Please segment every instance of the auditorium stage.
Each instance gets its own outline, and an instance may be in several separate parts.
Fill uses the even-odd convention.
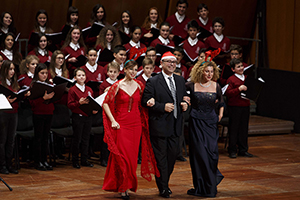
[[[279,135],[249,136],[249,152],[256,156],[252,158],[247,158],[239,157],[235,159],[230,159],[224,149],[224,143],[219,143],[220,155],[219,164],[219,168],[225,177],[218,187],[217,199],[231,200],[244,199],[263,199],[267,200],[280,199],[300,199],[300,134],[283,134]],[[78,199],[86,199],[90,200],[99,199],[114,199],[119,196],[114,193],[103,191],[101,188],[105,171],[104,167],[100,166],[98,161],[93,161],[95,165],[93,168],[82,167],[81,169],[73,169],[69,161],[62,160],[58,160],[59,164],[51,171],[42,172],[29,168],[26,163],[21,163],[21,169],[19,175],[0,175],[13,189],[13,191],[9,191],[4,184],[0,182],[0,200],[13,199],[53,199],[57,200]],[[186,191],[192,187],[192,180],[189,162],[178,162],[171,177],[170,187],[173,192],[170,199],[204,199],[187,195]],[[137,193],[130,193],[132,199],[163,199],[158,196],[158,191],[154,181],[148,182],[138,175],[138,188]],[[137,169],[139,174],[140,168]]]

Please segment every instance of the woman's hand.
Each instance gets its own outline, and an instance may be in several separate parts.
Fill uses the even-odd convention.
[[[223,116],[222,114],[219,114],[218,118],[219,117],[218,123],[219,122],[220,122]]]
[[[155,105],[155,99],[153,98],[149,99],[147,102],[147,106],[151,107]]]
[[[92,113],[93,114],[97,114],[99,112],[97,110],[93,110]]]
[[[113,129],[120,129],[120,125],[115,121],[113,121],[111,126],[112,126]]]
[[[31,95],[31,92],[29,91],[23,96],[27,97]]]
[[[77,62],[77,61],[76,57],[71,57],[73,58],[69,58],[68,61],[69,62],[74,62],[72,63],[76,62]]]
[[[149,38],[153,37],[153,33],[152,35],[151,31],[147,32],[149,33],[144,34],[144,37]]]
[[[181,104],[183,112],[185,112],[186,111],[188,107],[188,103],[186,102],[181,102]]]
[[[46,90],[45,93],[43,97],[44,100],[47,100],[53,98],[53,97],[55,93],[53,92],[52,92],[48,94]]]
[[[8,96],[7,99],[9,102],[9,103],[13,103],[17,98],[17,97],[11,99],[10,97],[12,96]]]
[[[86,98],[82,98],[84,97],[80,98],[79,103],[80,105],[84,104],[88,104],[89,102],[90,101]]]

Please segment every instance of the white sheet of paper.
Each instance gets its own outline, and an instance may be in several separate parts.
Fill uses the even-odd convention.
[[[8,100],[7,99],[3,94],[0,94],[0,110],[5,109],[12,109],[12,107]]]

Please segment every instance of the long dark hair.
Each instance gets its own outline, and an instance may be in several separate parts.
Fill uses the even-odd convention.
[[[6,12],[2,12],[0,20],[0,29],[5,26],[4,25],[3,19],[5,15],[5,14],[9,14],[11,17],[12,22],[11,23],[8,27],[8,32],[12,32],[12,33],[16,34],[16,29],[14,25],[14,20],[12,15],[10,14],[12,13]]]
[[[75,13],[79,16],[79,12],[77,8],[73,6],[69,7],[67,14],[67,23],[66,24],[70,25],[71,23],[71,17],[70,19],[71,14],[74,14]],[[79,17],[78,18],[78,19],[75,24],[76,25],[78,25],[79,21]]]
[[[2,79],[1,83],[4,87],[8,88],[8,86],[6,82],[6,79],[8,79],[8,74],[11,64],[12,64],[14,63],[8,60],[4,60],[6,61],[3,61],[3,63],[1,67],[1,75]],[[15,67],[15,72],[13,76],[9,81],[11,82],[12,89],[16,91],[17,89],[18,91],[19,87],[17,80],[16,69]]]
[[[12,49],[13,57],[13,63],[17,65],[19,65],[21,63],[22,59],[21,55],[18,51],[16,47],[15,36],[13,33],[10,32],[6,34],[5,35],[2,39],[1,43],[1,47],[4,51],[6,49],[5,42],[5,41],[8,36],[12,36],[13,40],[13,43],[14,41],[11,51]]]
[[[106,24],[106,12],[104,6],[100,4],[96,4],[93,8],[90,19],[90,23],[92,24],[97,21],[97,12],[99,8],[102,8],[104,12],[103,19],[102,17],[102,22],[105,26]]]
[[[129,29],[132,25],[132,18],[130,12],[127,10],[126,10],[122,12],[120,18],[120,23],[119,21],[120,24],[118,28],[121,32],[124,32],[125,28],[124,30],[125,26],[122,20],[122,15],[125,13],[129,15],[129,21],[127,26]]]
[[[45,24],[46,31],[44,32],[46,33],[50,33],[54,31],[49,27],[49,18],[47,13],[46,10],[42,9],[40,9],[37,13],[35,17],[35,21],[34,30],[36,32],[40,32],[40,30],[38,20],[38,16],[41,14],[45,14],[47,18],[47,20]]]
[[[40,63],[36,66],[33,79],[31,85],[35,82],[39,80],[39,75],[38,75],[41,70],[47,69],[47,67],[44,63]],[[45,81],[46,83],[50,83],[49,79],[48,81],[48,76],[47,79]]]
[[[84,47],[84,51],[86,52],[86,48],[87,49],[83,39],[83,37],[81,29],[80,30],[79,26],[75,25],[75,26],[71,28],[67,35],[66,39],[61,49],[63,49],[67,47],[70,43],[72,41],[71,34],[73,30],[78,29],[80,32],[80,37],[78,41],[79,45],[82,47]]]
[[[48,43],[48,38],[47,37],[44,33],[40,32],[39,34],[38,32],[38,40],[36,40],[36,46],[34,50],[35,51],[35,55],[39,56],[37,55],[39,55],[38,51],[39,45],[39,43],[42,37],[45,36]],[[45,48],[46,52],[46,56],[50,55],[48,54],[48,50],[47,46],[48,48],[48,44]]]
[[[114,35],[113,39],[111,43],[111,50],[114,49],[115,46],[120,45],[121,45],[121,39],[119,34],[115,27],[111,26],[112,25],[107,25],[101,30],[96,41],[95,48],[100,44],[104,49],[107,48],[107,44],[106,35],[108,31],[108,30],[112,31],[113,35]]]
[[[53,52],[50,63],[49,68],[50,74],[53,79],[56,75],[55,69],[56,61],[57,56],[61,54],[64,56],[63,52],[59,50],[57,50]],[[69,72],[66,66],[66,62],[64,59],[64,62],[61,67],[62,71],[62,76],[66,78],[69,78]]]

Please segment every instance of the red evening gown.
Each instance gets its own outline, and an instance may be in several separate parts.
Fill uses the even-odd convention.
[[[128,189],[135,192],[137,189],[137,178],[136,171],[140,140],[142,133],[142,165],[141,169],[143,177],[150,181],[151,177],[150,173],[159,174],[156,165],[156,163],[149,138],[149,133],[147,130],[147,121],[145,117],[147,113],[143,109],[140,104],[143,87],[137,80],[141,88],[138,87],[131,96],[120,88],[117,90],[119,82],[115,83],[109,90],[104,103],[108,104],[116,121],[120,124],[120,129],[116,130],[111,129],[111,123],[104,114],[105,141],[108,145],[110,152],[109,158],[103,185],[103,190],[118,192],[124,192]]]

